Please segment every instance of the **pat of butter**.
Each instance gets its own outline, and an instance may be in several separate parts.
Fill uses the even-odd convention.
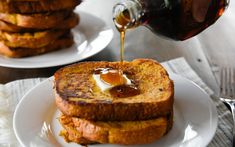
[[[107,83],[102,80],[101,81],[100,74],[93,74],[93,77],[96,82],[97,86],[102,90],[100,91],[105,91],[110,89],[114,87],[114,86]],[[131,85],[131,83],[132,85],[131,80],[129,80],[125,74],[123,76],[126,80],[127,81],[126,85]]]

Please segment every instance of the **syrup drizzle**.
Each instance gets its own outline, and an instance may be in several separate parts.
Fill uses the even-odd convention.
[[[113,86],[123,85],[127,83],[127,80],[124,78],[123,73],[121,70],[117,70],[109,69],[111,70],[106,71],[108,72],[102,73],[100,75],[101,80],[102,80],[107,83]]]
[[[124,77],[123,67],[124,55],[124,47],[125,37],[125,33],[128,27],[130,20],[130,15],[128,10],[125,10],[113,20],[117,23],[116,24],[117,29],[120,33],[120,59],[121,65],[118,69],[104,68],[100,68],[95,70],[94,74],[100,74],[100,79],[106,83],[107,83],[113,86],[109,91],[111,95],[115,98],[122,98],[134,96],[140,94],[140,91],[136,85],[132,83],[133,84],[129,85],[128,86],[127,81]]]
[[[125,30],[121,31],[120,32],[120,39],[121,43],[120,41],[121,46],[120,51],[120,60],[121,64],[123,64],[124,58],[124,48],[125,34]]]
[[[114,20],[117,30],[120,32],[120,45],[121,43],[120,52],[120,62],[123,63],[124,59],[124,50],[125,34],[126,30],[130,21],[130,15],[128,10],[125,10],[117,16]]]
[[[118,98],[122,98],[134,96],[140,94],[140,90],[134,85],[118,85],[120,86],[116,86],[110,89],[110,93],[113,97]]]
[[[123,71],[119,69],[105,68],[99,68],[94,71],[94,74],[98,74],[100,75],[100,79],[106,83],[107,83],[113,86],[109,91],[110,94],[115,98],[122,98],[134,96],[140,94],[140,91],[136,85],[132,83],[133,84],[128,85],[126,80],[124,77]]]

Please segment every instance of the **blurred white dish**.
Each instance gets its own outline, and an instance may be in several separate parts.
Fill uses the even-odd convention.
[[[75,12],[79,14],[80,18],[80,22],[78,26],[77,26],[72,30],[74,37],[75,44],[72,47],[40,55],[30,57],[20,58],[7,58],[0,55],[0,66],[18,68],[43,68],[63,65],[71,63],[85,59],[94,55],[101,51],[109,44],[113,37],[113,32],[111,28],[106,25],[104,21],[97,17],[87,12],[76,10]]]

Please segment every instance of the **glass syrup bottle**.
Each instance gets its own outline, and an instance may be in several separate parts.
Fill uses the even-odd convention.
[[[147,27],[151,30],[158,35],[166,37],[175,40],[185,40],[194,36],[201,32],[211,25],[221,16],[228,5],[230,0],[211,0],[206,16],[204,21],[199,22],[194,18],[193,13],[193,2],[198,0],[126,0],[126,1],[116,4],[113,9],[113,19],[116,26],[120,33],[125,32],[126,29],[134,28],[142,25]]]

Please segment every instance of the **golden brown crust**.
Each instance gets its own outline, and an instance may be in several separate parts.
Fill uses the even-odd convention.
[[[0,40],[0,54],[1,54],[7,57],[18,58],[22,57],[31,56],[37,55],[49,52],[69,47],[74,43],[73,40],[72,36],[68,36],[70,37],[66,37],[60,38],[58,39],[46,46],[39,48],[31,49],[33,48],[11,48],[7,46],[2,42]]]
[[[103,67],[120,68],[120,62],[87,62],[76,64],[60,69],[54,74],[55,80],[55,91],[56,103],[58,107],[65,115],[74,116],[91,120],[106,120],[110,121],[119,120],[143,120],[155,118],[160,116],[164,116],[172,112],[173,106],[174,86],[165,69],[157,62],[149,59],[137,59],[131,62],[124,62],[123,67],[124,73],[125,73],[138,84],[141,94],[136,96],[125,98],[113,98],[109,93],[101,91],[96,85],[92,77],[94,69]]]
[[[52,12],[36,14],[25,15],[21,14],[14,14],[4,13],[0,13],[0,20],[16,25],[22,27],[26,28],[43,29],[47,29],[56,27],[58,24],[63,23],[64,20],[70,16],[71,16],[72,11],[55,11],[57,12]]]
[[[67,133],[72,135],[74,133],[79,134],[78,138],[82,138],[82,137],[88,140],[101,143],[122,144],[126,145],[145,144],[151,143],[157,140],[163,136],[168,132],[167,128],[172,125],[172,121],[169,121],[167,117],[161,117],[154,119],[150,120],[138,121],[126,121],[116,122],[118,121],[112,122],[90,121],[83,119],[73,117],[71,122],[71,117],[66,116],[62,114],[62,118],[70,122],[67,126],[71,130]],[[77,137],[73,136],[70,141],[76,141]],[[60,122],[64,127],[64,122],[60,121]]]
[[[174,120],[174,113],[173,108],[170,114],[166,116],[168,121],[168,126],[167,127],[166,134],[172,129]]]
[[[85,145],[89,144],[93,144],[96,142],[92,141],[91,141],[83,137],[80,132],[77,131],[72,120],[72,117],[66,117],[65,115],[61,115],[63,116],[59,117],[59,121],[62,126],[63,126],[64,130],[61,130],[61,131],[59,135],[63,137],[66,142],[74,142],[80,144],[85,144]]]
[[[0,41],[4,43],[6,46],[14,48],[20,47],[25,48],[40,48],[45,46],[49,44],[57,39],[68,32],[70,32],[67,30],[53,30],[49,31],[36,32],[28,33],[12,33],[0,31]]]
[[[22,27],[9,23],[0,20],[0,30],[14,33],[30,32],[34,32],[41,31],[46,30],[41,28],[34,29],[36,28],[26,28]],[[67,18],[62,22],[57,25],[53,28],[54,30],[63,29],[70,29],[76,26],[79,22],[79,15],[74,13],[72,13],[71,16],[70,16]]]
[[[0,12],[7,13],[22,13],[26,14],[27,13],[29,14],[34,13],[38,13],[54,11],[63,10],[69,10],[73,9],[82,2],[79,0],[53,0],[27,1],[15,1],[1,0],[0,3]]]

